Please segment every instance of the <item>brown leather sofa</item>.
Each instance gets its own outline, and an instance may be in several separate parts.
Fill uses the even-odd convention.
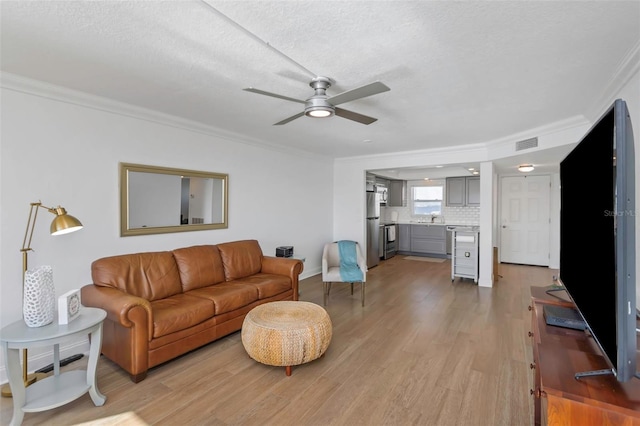
[[[295,259],[264,256],[257,240],[244,240],[213,245],[201,245],[167,251],[130,254],[101,258],[91,264],[93,284],[81,288],[81,299],[84,306],[97,307],[108,311],[103,327],[102,353],[129,373],[133,382],[138,383],[146,377],[148,369],[158,365],[236,331],[240,330],[246,314],[254,307],[267,302],[282,300],[298,300],[298,277],[303,269],[303,262]]]

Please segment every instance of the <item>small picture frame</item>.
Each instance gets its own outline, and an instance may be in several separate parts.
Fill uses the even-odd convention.
[[[81,307],[80,290],[74,289],[62,295],[58,299],[58,324],[67,324],[79,316]]]

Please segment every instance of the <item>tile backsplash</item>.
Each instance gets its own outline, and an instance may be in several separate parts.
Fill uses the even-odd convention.
[[[443,206],[444,223],[448,224],[471,225],[479,225],[480,207],[451,207]],[[381,222],[390,222],[392,219],[392,212],[395,211],[398,213],[398,222],[408,222],[416,219],[411,216],[411,209],[408,207],[386,207],[380,206]],[[437,218],[435,222],[440,222]]]

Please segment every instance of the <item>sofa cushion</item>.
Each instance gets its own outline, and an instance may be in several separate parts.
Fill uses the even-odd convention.
[[[214,245],[200,245],[173,250],[173,254],[175,258],[179,271],[183,291],[185,292],[225,281],[224,269],[218,248]]]
[[[94,261],[91,266],[91,273],[94,284],[98,286],[112,287],[117,288],[127,293],[152,301],[169,297],[173,295],[182,293],[182,289],[177,265],[172,252],[168,251],[120,255],[102,258]]]
[[[230,281],[241,278],[247,277],[260,272],[262,267],[262,260],[263,254],[257,240],[244,240],[240,241],[218,244],[217,246],[220,252],[224,267],[226,280]]]
[[[292,289],[292,284],[289,277],[281,275],[259,273],[248,277],[236,280],[233,282],[249,285],[255,287],[258,292],[258,299],[264,299],[283,293]]]
[[[178,294],[162,299],[151,302],[153,317],[153,339],[194,326],[214,316],[214,308],[213,303],[209,300],[182,294]]]
[[[186,293],[191,296],[195,296],[206,299],[214,303],[214,311],[215,315],[223,314],[248,305],[258,300],[258,291],[255,286],[233,282],[226,282],[217,285],[201,288]]]

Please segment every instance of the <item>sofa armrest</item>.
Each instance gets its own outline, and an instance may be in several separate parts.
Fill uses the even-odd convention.
[[[288,276],[291,280],[292,284],[294,300],[298,300],[298,279],[303,270],[304,266],[302,260],[297,259],[269,256],[263,256],[262,262],[261,273],[267,273]]]
[[[83,305],[93,307],[104,309],[107,313],[108,319],[127,328],[133,327],[136,322],[143,322],[146,318],[146,324],[136,324],[143,327],[147,329],[147,340],[150,341],[153,334],[153,317],[150,303],[145,299],[128,294],[118,289],[107,287],[102,287],[91,284],[81,287],[81,301]],[[146,313],[140,316],[140,307]]]
[[[298,259],[279,257],[267,256],[263,256],[261,272],[288,276],[297,278],[303,270],[303,262]]]

